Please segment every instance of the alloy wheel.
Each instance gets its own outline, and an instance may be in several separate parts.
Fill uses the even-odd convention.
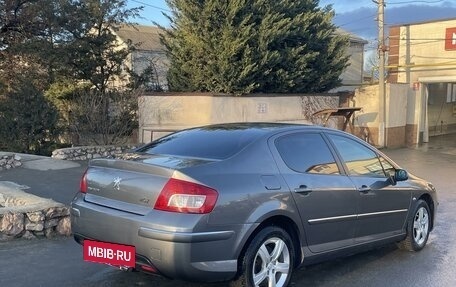
[[[281,239],[277,237],[273,237],[268,239],[261,245],[256,254],[253,264],[253,280],[254,286],[282,287],[287,281],[289,274],[291,260],[290,257],[290,252],[285,242]]]
[[[421,245],[426,241],[428,233],[429,233],[429,215],[427,209],[424,207],[420,207],[416,213],[414,218],[413,227],[413,234],[416,244]]]

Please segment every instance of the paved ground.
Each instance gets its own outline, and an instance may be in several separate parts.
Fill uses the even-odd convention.
[[[75,162],[59,160],[54,160],[47,157],[39,157],[35,156],[21,155],[23,164],[23,167],[14,169],[6,170],[0,172],[0,181],[11,181],[19,184],[28,186],[27,192],[34,194],[41,197],[52,199],[65,204],[69,204],[79,188],[79,181],[83,173],[87,166],[87,162]]]
[[[456,286],[456,226],[452,223],[456,215],[456,193],[454,189],[456,184],[456,138],[442,137],[430,145],[423,146],[418,149],[401,149],[384,151],[392,158],[409,171],[433,182],[440,193],[440,203],[436,227],[425,249],[417,253],[404,252],[391,245],[368,252],[315,265],[296,271],[292,279],[292,286],[341,286],[382,286]],[[196,287],[229,286],[225,284],[197,284],[173,281],[137,273],[126,273],[107,266],[83,262],[82,257],[82,249],[71,239],[45,240],[21,240],[0,244],[0,286],[157,286]],[[78,188],[79,179],[85,167],[82,162],[77,166],[46,171],[25,168],[0,172],[0,181],[11,181],[30,186],[29,192],[65,203],[69,202]]]

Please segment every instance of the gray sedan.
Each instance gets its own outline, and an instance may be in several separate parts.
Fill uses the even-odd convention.
[[[83,246],[84,260],[113,265],[123,270],[135,270],[177,279],[206,282],[231,280],[234,286],[287,286],[294,268],[357,252],[383,244],[394,242],[406,250],[419,251],[424,247],[433,228],[438,201],[436,192],[431,183],[407,173],[378,150],[355,137],[340,131],[313,126],[270,123],[238,123],[208,126],[181,131],[157,140],[115,159],[93,159],[82,178],[80,188],[71,205],[72,226],[75,240]]]

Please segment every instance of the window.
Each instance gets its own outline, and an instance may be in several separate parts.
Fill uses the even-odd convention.
[[[389,176],[394,176],[396,171],[396,169],[384,158],[380,156],[380,161],[384,170],[385,174]]]
[[[320,134],[314,133],[299,133],[281,137],[276,140],[275,144],[280,155],[288,167],[295,171],[303,173],[322,174],[341,174],[333,156],[326,143],[323,139]]]
[[[447,86],[447,100],[446,98],[447,103],[449,103],[456,102],[456,84],[452,83],[448,83]]]
[[[351,139],[342,136],[332,135],[328,135],[334,143],[346,166],[350,175],[360,176],[381,177],[385,177],[385,173],[376,153],[359,143]]]
[[[222,126],[215,126],[198,128],[177,132],[154,141],[138,150],[138,152],[142,152],[150,154],[159,154],[188,157],[211,159],[225,159],[237,153],[249,144],[256,140],[268,131],[258,128],[252,128],[239,126],[237,127],[226,127]]]

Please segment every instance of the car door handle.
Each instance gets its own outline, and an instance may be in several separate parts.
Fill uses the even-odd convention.
[[[359,189],[358,187],[358,191],[362,193],[367,193],[371,191],[371,188],[365,185],[362,185]]]
[[[307,194],[313,191],[311,190],[313,189],[309,189],[306,185],[300,185],[299,187],[294,189],[294,192],[298,193]]]

